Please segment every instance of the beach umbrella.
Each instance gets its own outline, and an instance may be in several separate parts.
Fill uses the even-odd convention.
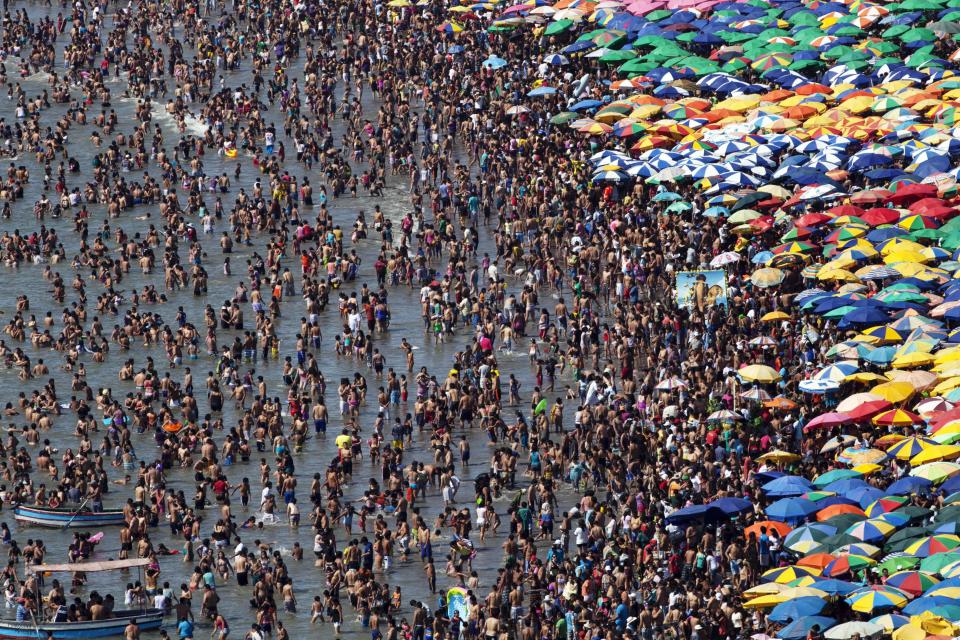
[[[950,580],[956,580],[960,579],[960,561],[954,561],[939,567],[939,574],[944,578]],[[936,556],[932,556],[931,558],[936,558]]]
[[[779,623],[786,623],[807,616],[817,615],[826,607],[827,603],[823,598],[814,596],[807,596],[789,600],[777,605],[767,616],[768,620]]]
[[[708,505],[691,505],[691,506],[679,509],[667,515],[666,519],[669,524],[684,526],[691,523],[700,522],[712,522],[721,521],[727,518],[727,514],[718,509],[713,509]]]
[[[921,453],[926,449],[937,445],[936,441],[927,438],[916,436],[912,436],[897,442],[887,449],[887,454],[892,457],[902,460],[909,460]]]
[[[798,476],[784,476],[764,484],[761,488],[765,494],[771,497],[786,497],[799,496],[809,491],[813,488],[812,484],[806,479]]]
[[[926,492],[932,484],[931,481],[921,478],[910,476],[906,476],[896,481],[887,487],[886,492],[888,496],[909,496],[913,494],[921,494]],[[903,502],[896,506],[902,506]]]
[[[802,586],[793,586],[771,582],[766,583],[760,583],[744,591],[743,595],[744,599],[751,598],[748,602],[744,603],[745,608],[769,608],[793,598],[806,597],[825,597],[827,593],[819,589]]]
[[[919,566],[920,570],[926,573],[937,574],[953,563],[960,561],[960,552],[951,551],[935,554],[921,559]]]
[[[941,397],[930,397],[919,402],[914,407],[914,411],[922,416],[933,415],[947,411],[953,408],[954,404]]]
[[[843,596],[854,592],[863,586],[853,582],[831,578],[820,578],[815,581],[816,588],[829,594],[834,596],[839,595]]]
[[[549,86],[543,85],[532,90],[527,93],[527,97],[537,97],[549,95],[553,95],[557,93],[557,89]]]
[[[848,414],[836,412],[828,412],[811,419],[804,428],[804,431],[809,431],[821,428],[831,428],[852,422],[852,420]]]
[[[780,374],[774,369],[766,365],[758,364],[751,364],[738,369],[737,374],[741,379],[752,382],[763,383],[770,383],[775,382],[781,379]]]
[[[766,348],[773,347],[777,346],[778,342],[772,338],[768,336],[758,336],[751,339],[748,344],[752,346],[757,346]]]
[[[870,622],[878,625],[882,628],[884,632],[889,633],[911,622],[908,616],[897,614],[884,614],[871,619]]]
[[[785,273],[779,268],[760,268],[751,275],[751,282],[756,286],[763,288],[770,288],[778,285],[785,279]]]
[[[761,322],[774,322],[778,321],[789,320],[790,316],[786,313],[782,311],[772,311],[774,312],[769,312],[760,317]]]
[[[775,449],[763,454],[757,458],[757,462],[762,462],[787,463],[797,461],[801,457],[797,454],[776,449]]]
[[[906,496],[891,492],[890,487],[887,490],[888,495],[871,502],[865,509],[865,513],[872,518],[888,513],[892,512],[904,506],[910,500]],[[911,479],[916,480],[921,484],[928,481],[920,479]],[[904,486],[910,485],[910,483],[906,483]]]
[[[754,511],[754,507],[753,503],[745,499],[733,497],[723,497],[710,502],[707,506],[714,509],[718,509],[728,516],[743,515],[741,514],[750,513]]]
[[[802,640],[815,628],[822,631],[828,629],[836,624],[836,620],[830,617],[824,616],[806,616],[795,620],[776,632],[776,637],[782,640]]]
[[[960,22],[946,21],[935,21],[933,22],[927,23],[926,28],[934,32],[946,35],[950,35],[960,33]]]
[[[923,596],[911,602],[903,608],[902,613],[912,615],[921,615],[925,613],[947,617],[956,620],[960,620],[960,606],[955,604],[955,599],[942,596]]]
[[[550,118],[550,123],[555,124],[565,124],[576,119],[580,116],[574,112],[568,111],[564,111]]]
[[[755,535],[758,539],[762,534],[762,529],[766,529],[767,531],[776,530],[781,537],[784,537],[792,531],[792,527],[786,523],[769,520],[763,520],[754,523],[744,529],[744,538],[749,539],[751,534]]]
[[[863,474],[857,472],[850,469],[834,469],[818,476],[813,482],[814,487],[824,487],[836,481],[845,479],[856,478],[860,478]]]
[[[901,571],[889,576],[885,584],[895,587],[915,597],[920,595],[940,582],[930,574],[919,571]]]
[[[837,533],[825,539],[821,542],[821,546],[811,551],[835,553],[846,545],[858,542],[855,538],[844,533]],[[857,519],[853,516],[845,516],[833,518],[824,523],[828,523],[838,529],[844,529],[852,525]]]
[[[872,558],[863,555],[847,553],[839,556],[824,568],[822,575],[829,577],[836,577],[849,574],[854,571],[876,564]]]
[[[802,552],[802,549],[809,549],[818,544],[831,535],[837,532],[836,528],[831,526],[820,523],[814,523],[799,527],[790,532],[783,540],[784,547],[796,552]]]
[[[674,391],[688,388],[688,386],[686,382],[674,376],[673,376],[658,383],[655,388],[660,391]]]
[[[437,31],[444,33],[450,34],[454,34],[462,32],[464,28],[461,24],[453,21],[446,21],[437,27]]]
[[[548,36],[560,34],[570,30],[574,25],[574,21],[568,18],[564,18],[550,23],[546,28],[544,32],[544,35]]]
[[[808,554],[796,561],[796,565],[811,568],[820,571],[831,562],[835,559],[833,555],[823,552],[821,552]]]
[[[789,411],[794,409],[798,406],[795,402],[782,396],[778,396],[768,400],[763,403],[765,407],[785,411]]]
[[[798,523],[803,521],[810,515],[820,510],[817,503],[800,497],[788,497],[780,500],[768,506],[765,510],[767,517],[774,520],[790,523]]]
[[[743,420],[743,417],[739,414],[726,409],[722,409],[711,413],[707,418],[708,421],[736,421]]]
[[[884,399],[894,404],[906,401],[916,393],[915,388],[910,384],[906,382],[887,382],[872,388],[870,392],[880,396]]]
[[[506,60],[495,55],[491,55],[481,63],[484,68],[496,70],[505,66],[508,64]]]
[[[917,466],[927,463],[949,460],[953,460],[960,457],[960,446],[945,444],[937,444],[926,449],[910,459],[911,465]]]
[[[828,640],[848,640],[852,638],[869,638],[876,637],[883,633],[884,628],[875,622],[854,620],[842,623],[827,630],[823,635]]]
[[[761,582],[777,582],[782,584],[786,584],[798,579],[818,575],[813,571],[804,567],[794,566],[786,566],[784,567],[779,567],[767,570],[760,577]]]
[[[823,380],[807,379],[800,382],[798,386],[801,391],[812,394],[823,394],[838,390],[840,386],[840,383],[828,380]]]
[[[872,422],[879,426],[907,426],[922,423],[923,419],[919,415],[903,409],[895,409],[880,413],[873,417]]]
[[[922,538],[909,545],[904,551],[909,554],[921,558],[925,558],[952,550],[960,546],[960,537],[955,535],[943,534],[939,534]]]
[[[879,520],[873,519],[869,519],[855,524],[846,530],[846,533],[864,542],[875,542],[882,543],[897,527]]]
[[[911,470],[909,475],[919,477],[926,478],[936,484],[960,473],[960,464],[950,461],[941,461],[924,464]]]
[[[859,368],[856,362],[848,361],[842,361],[828,366],[816,372],[813,377],[819,380],[830,380],[839,382],[843,381],[849,376],[857,372]]]
[[[891,402],[873,393],[860,393],[849,396],[837,405],[836,409],[849,417],[852,422],[862,422],[867,420],[887,409],[891,406]]]
[[[909,597],[903,592],[892,587],[888,587],[884,585],[860,590],[849,595],[845,599],[853,611],[864,613],[872,613],[902,607],[907,604]]]
[[[761,388],[756,387],[742,393],[738,397],[755,402],[760,403],[770,400],[771,398],[770,394]]]
[[[909,570],[917,568],[920,564],[921,560],[912,556],[908,556],[900,552],[896,552],[891,554],[886,558],[874,567],[874,571],[882,571],[885,569],[890,573],[902,570]]]
[[[846,447],[857,442],[856,436],[843,434],[832,437],[823,443],[819,453],[831,453],[842,447]],[[840,472],[853,470],[833,470]],[[829,480],[823,484],[828,484],[834,480]],[[827,475],[834,472],[832,471],[822,475]],[[820,476],[814,482],[816,485]],[[849,477],[856,477],[854,476],[846,476]]]

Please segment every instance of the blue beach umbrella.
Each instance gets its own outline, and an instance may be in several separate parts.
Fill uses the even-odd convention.
[[[823,598],[812,596],[806,596],[789,600],[777,605],[768,616],[768,620],[779,623],[786,623],[807,616],[813,616],[820,613],[825,608],[827,603]]]
[[[799,640],[806,637],[811,630],[816,626],[821,632],[830,628],[836,624],[836,619],[825,616],[806,616],[795,620],[776,633],[776,637],[782,640]]]

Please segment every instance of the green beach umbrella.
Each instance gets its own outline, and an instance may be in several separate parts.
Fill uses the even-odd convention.
[[[574,112],[564,111],[550,118],[550,123],[555,124],[564,124],[580,117],[577,113]]]
[[[572,20],[564,19],[552,23],[547,26],[544,32],[546,36],[561,34],[567,32],[573,27],[574,23]]]

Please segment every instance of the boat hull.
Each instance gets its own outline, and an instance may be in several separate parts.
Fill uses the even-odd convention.
[[[141,631],[160,629],[164,611],[156,609],[148,609],[144,611],[115,611],[115,617],[105,620],[57,623],[41,622],[36,625],[32,622],[19,622],[0,619],[0,638],[24,640],[46,640],[49,633],[56,640],[114,637],[124,635],[124,631],[130,620],[135,619]]]
[[[114,510],[99,512],[86,511],[78,512],[68,509],[52,509],[20,506],[14,508],[14,516],[17,521],[25,525],[62,528],[67,527],[90,528],[104,526],[123,525],[125,521],[123,511]]]

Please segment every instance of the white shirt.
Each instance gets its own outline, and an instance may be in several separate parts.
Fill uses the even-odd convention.
[[[588,539],[587,532],[583,527],[579,527],[574,531],[575,539],[577,545],[586,544]]]

